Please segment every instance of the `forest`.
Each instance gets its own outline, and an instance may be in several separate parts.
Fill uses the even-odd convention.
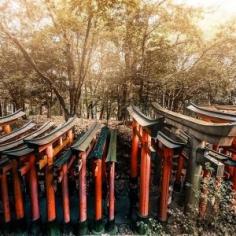
[[[235,104],[235,42],[236,21],[232,19],[223,25],[219,24],[212,36],[207,38],[197,22],[203,17],[204,10],[199,7],[195,7],[169,0],[150,1],[144,0],[96,0],[81,1],[77,0],[59,1],[39,0],[31,1],[27,0],[11,1],[0,1],[0,12],[1,16],[0,29],[0,61],[1,111],[3,115],[7,105],[11,104],[14,110],[22,107],[31,114],[47,113],[48,117],[52,115],[63,115],[67,118],[76,114],[80,117],[125,120],[127,116],[126,107],[130,104],[139,104],[146,112],[151,102],[158,102],[165,107],[177,111],[183,111],[184,107],[191,101],[208,104]]]

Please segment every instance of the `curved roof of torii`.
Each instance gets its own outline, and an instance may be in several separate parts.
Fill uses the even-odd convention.
[[[236,122],[236,114],[234,114],[222,111],[223,110],[214,110],[206,107],[202,107],[198,106],[193,103],[192,103],[186,108],[196,113],[210,117],[212,117],[228,121],[235,122]]]
[[[16,111],[16,112],[6,116],[0,117],[0,125],[7,124],[5,123],[11,122],[25,115],[25,113],[21,110],[23,109],[20,109]]]
[[[162,107],[156,103],[152,103],[153,107],[157,113],[165,118],[166,123],[184,131],[195,137],[197,139],[211,143],[217,143],[223,146],[230,146],[236,136],[236,122],[220,123],[216,123],[208,122],[201,120],[188,116],[178,113],[171,111]]]

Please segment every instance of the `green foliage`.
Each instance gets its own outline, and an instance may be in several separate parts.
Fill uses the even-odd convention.
[[[201,189],[204,188],[208,190],[204,200],[206,201],[207,205],[205,215],[202,219],[199,215],[199,206],[193,208],[191,213],[185,213],[183,209],[174,203],[169,210],[169,218],[167,224],[163,225],[156,220],[152,218],[148,219],[148,221],[144,222],[141,221],[137,222],[137,227],[142,234],[149,235],[218,235],[235,235],[236,225],[235,204],[235,193],[232,192],[231,183],[226,181],[222,182],[220,180],[213,177],[209,177],[205,182],[203,181],[201,185]],[[206,170],[210,171],[214,176],[214,171],[208,162],[206,164]],[[200,192],[195,194],[197,194],[200,199],[204,196]]]
[[[138,228],[143,230],[141,231],[146,233],[143,234],[148,235],[164,235],[166,234],[164,228],[161,223],[160,223],[156,220],[152,218],[149,218],[147,222],[139,221],[136,223]]]

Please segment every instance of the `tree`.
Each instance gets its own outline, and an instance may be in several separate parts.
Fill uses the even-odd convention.
[[[81,94],[83,84],[85,80],[90,63],[91,57],[95,44],[95,38],[99,32],[100,27],[102,27],[104,19],[103,14],[103,10],[110,5],[109,0],[103,4],[98,1],[70,1],[66,2],[62,1],[38,1],[32,5],[25,1],[18,1],[19,6],[24,9],[23,14],[13,17],[8,6],[12,6],[13,2],[9,3],[5,2],[5,7],[3,11],[5,22],[1,22],[0,26],[4,36],[16,46],[23,54],[25,58],[38,75],[54,92],[63,110],[66,117],[72,116],[77,113],[78,105]],[[44,56],[52,54],[55,63],[46,64],[47,59],[39,57],[41,52]],[[13,32],[10,26],[16,20],[19,25],[18,33],[16,28]],[[38,20],[42,24],[36,24]],[[40,31],[37,29],[40,27]],[[53,49],[56,51],[51,51]]]
[[[183,111],[186,104],[191,100],[202,103],[234,103],[235,95],[235,21],[229,22],[221,28],[214,38],[206,41],[197,23],[203,13],[202,9],[195,8],[182,4],[177,4],[170,0],[158,0],[154,1],[136,0],[107,1],[93,0],[80,1],[76,0],[37,0],[32,3],[28,0],[1,1],[0,43],[2,52],[0,56],[1,74],[5,82],[4,88],[9,84],[9,95],[14,103],[19,102],[18,106],[23,106],[28,99],[17,99],[28,97],[28,93],[50,110],[52,106],[60,107],[63,111],[66,118],[75,115],[95,118],[98,117],[107,119],[113,117],[124,121],[127,117],[126,107],[130,104],[136,104],[148,113],[150,109],[151,102],[155,101],[172,110]],[[23,85],[28,85],[29,81],[34,85],[34,89]]]

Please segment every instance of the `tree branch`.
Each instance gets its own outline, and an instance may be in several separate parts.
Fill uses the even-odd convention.
[[[66,117],[70,116],[69,115],[69,112],[66,106],[64,99],[61,95],[57,89],[54,85],[53,81],[47,76],[41,72],[41,71],[37,66],[33,58],[32,58],[24,47],[17,38],[12,35],[3,25],[4,24],[0,23],[0,28],[5,34],[18,48],[22,53],[24,56],[26,60],[32,67],[36,72],[44,81],[50,85],[57,97],[65,113]]]

